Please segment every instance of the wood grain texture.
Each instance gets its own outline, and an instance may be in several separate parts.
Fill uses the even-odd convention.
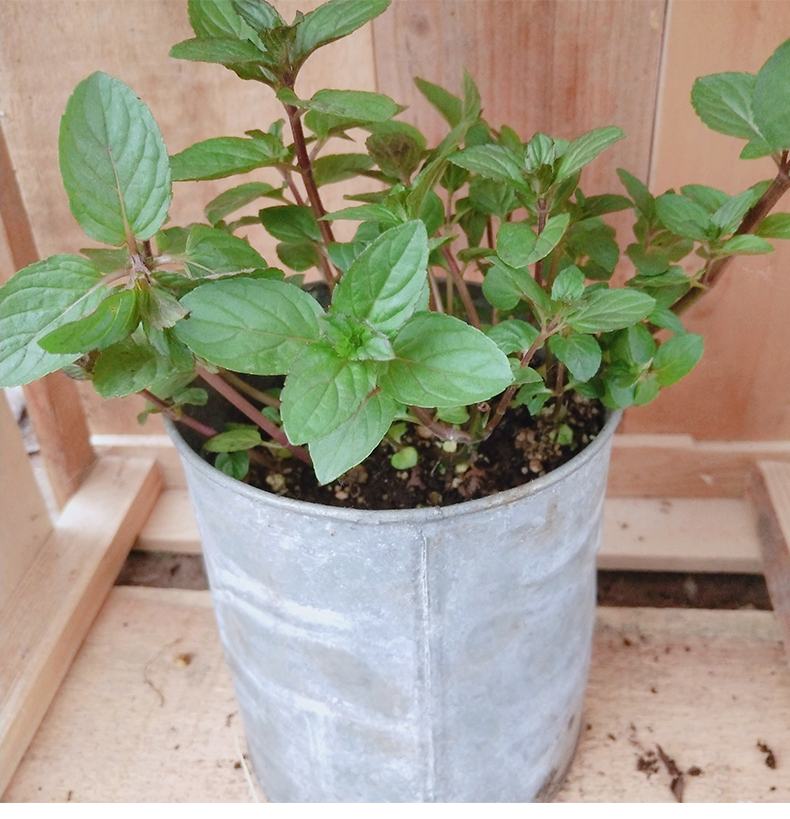
[[[52,526],[46,506],[37,485],[19,430],[3,393],[0,397],[0,508],[0,569],[0,601],[8,599],[35,558],[52,530]]]
[[[89,440],[88,428],[75,384],[57,372],[24,387],[28,412],[34,427],[56,502],[61,509],[78,488],[95,459]],[[11,268],[5,260],[2,269],[3,280],[15,271],[39,261],[38,249],[25,203],[5,137],[4,132],[0,129],[0,173],[3,181],[2,214],[4,237],[7,241]]]
[[[538,131],[569,139],[593,128],[616,123],[629,136],[604,154],[585,173],[581,186],[592,195],[606,188],[621,190],[615,170],[623,166],[644,179],[648,172],[665,0],[638,2],[610,0],[425,0],[394,0],[388,12],[373,22],[378,89],[410,108],[403,117],[420,127],[429,139],[429,145],[436,145],[447,132],[447,125],[417,90],[412,80],[414,75],[460,94],[463,69],[467,68],[480,89],[485,119],[496,129],[507,123],[525,140]]]
[[[114,581],[142,524],[150,512],[162,485],[154,463],[150,460],[105,458],[97,463],[81,489],[72,499],[59,518],[57,526],[10,596],[2,598],[3,641],[0,647],[0,674],[4,696],[0,708],[0,792],[4,790],[47,709]]]
[[[604,509],[603,539],[598,558],[598,568],[607,570],[648,571],[761,573],[762,565],[758,540],[751,512],[744,500],[726,499],[625,499],[607,498]],[[187,490],[169,489],[163,492],[140,533],[134,548],[145,551],[190,554],[198,554],[201,550],[200,537]]]
[[[558,801],[674,802],[665,770],[649,776],[637,769],[638,758],[659,744],[684,770],[697,765],[703,774],[686,778],[686,802],[782,802],[790,799],[790,785],[783,768],[790,752],[790,670],[784,664],[776,626],[769,612],[618,609],[599,609],[585,722],[578,753]],[[239,765],[244,739],[230,679],[223,662],[207,592],[115,587],[86,640],[49,713],[3,798],[7,802],[250,802],[255,800]],[[776,754],[777,769],[770,769],[755,743],[764,741]]]
[[[773,608],[781,631],[787,657],[790,662],[790,465],[776,462],[760,462],[749,491],[756,515],[756,524],[761,546],[763,569]]]
[[[627,412],[624,428],[630,432],[686,432],[702,439],[790,439],[790,278],[786,275],[790,259],[789,243],[777,241],[774,255],[737,258],[716,288],[687,314],[689,330],[703,334],[707,346],[701,363],[687,378],[663,393],[652,405]],[[689,100],[694,78],[724,71],[757,72],[773,50],[790,36],[790,2],[786,0],[710,3],[703,0],[670,0],[664,66],[658,112],[651,190],[656,194],[692,182],[710,185],[734,194],[759,181],[773,177],[777,169],[770,159],[742,161],[737,158],[745,142],[712,132],[697,119]],[[789,211],[790,202],[786,197],[776,210]]]

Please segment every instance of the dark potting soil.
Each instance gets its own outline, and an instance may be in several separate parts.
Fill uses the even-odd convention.
[[[310,466],[294,458],[282,461],[276,470],[256,469],[254,464],[248,479],[249,484],[280,495],[319,504],[364,509],[408,509],[432,506],[447,506],[493,494],[522,485],[555,469],[569,460],[595,439],[606,420],[605,411],[600,404],[574,394],[565,403],[566,414],[562,422],[573,432],[572,443],[564,444],[557,441],[552,404],[533,418],[523,406],[507,413],[488,440],[473,448],[459,443],[452,453],[424,427],[409,427],[400,440],[400,446],[416,448],[418,455],[417,465],[402,471],[392,466],[390,459],[398,447],[386,440],[361,464],[326,486],[318,485]]]

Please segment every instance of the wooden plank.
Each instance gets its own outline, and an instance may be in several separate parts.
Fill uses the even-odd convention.
[[[790,661],[790,465],[773,462],[761,462],[749,491],[757,514],[757,529],[759,534],[765,578],[771,600],[781,631],[786,653]]]
[[[603,540],[598,559],[599,569],[634,571],[717,572],[761,574],[762,566],[752,515],[745,501],[737,499],[698,499],[676,498],[656,500],[608,498],[605,503]]]
[[[0,614],[3,624],[3,640],[0,646],[0,675],[4,692],[0,712],[0,793],[4,790],[47,709],[114,581],[142,524],[153,506],[162,484],[154,464],[151,460],[105,458],[98,462],[80,490],[64,510],[54,531],[11,595],[0,600]]]
[[[609,570],[762,573],[759,547],[751,513],[745,501],[730,499],[701,500],[697,499],[609,499],[605,503],[603,540],[598,559],[599,568]],[[200,538],[187,490],[165,490],[142,528],[135,548],[146,551],[197,554],[201,551]]]
[[[89,443],[88,429],[75,383],[56,372],[24,388],[28,412],[34,427],[56,502],[61,509],[78,488],[96,458]],[[3,181],[2,220],[13,267],[11,272],[5,264],[2,271],[4,275],[39,261],[37,246],[4,133],[0,129],[0,171]]]
[[[687,327],[705,337],[706,353],[694,371],[648,406],[627,411],[625,430],[629,432],[681,432],[712,440],[790,438],[790,362],[790,278],[786,274],[790,261],[790,245],[777,240],[774,255],[736,259],[718,286],[687,314]],[[694,78],[718,72],[755,72],[789,35],[790,3],[786,0],[763,0],[711,3],[706,0],[670,0],[666,41],[650,188],[656,194],[691,183],[711,185],[732,194],[775,175],[777,169],[769,158],[747,162],[737,159],[744,142],[708,130],[696,116],[689,101]],[[787,196],[776,210],[787,211],[790,206]]]
[[[52,530],[52,526],[46,506],[38,487],[18,428],[3,392],[0,398],[0,452],[2,456],[0,463],[0,506],[2,513],[0,521],[0,600],[8,599],[37,555]]]
[[[415,88],[412,79],[415,75],[459,93],[465,67],[479,86],[486,120],[496,129],[507,123],[525,140],[538,131],[570,139],[596,127],[617,123],[630,137],[616,145],[584,173],[583,188],[591,194],[610,188],[621,190],[615,171],[622,166],[645,178],[648,170],[665,1],[615,2],[611,0],[577,0],[571,3],[554,0],[425,0],[420,3],[394,0],[388,12],[373,22],[378,89],[410,108],[403,116],[425,132],[430,145],[436,145],[447,132],[447,125]]]
[[[685,800],[705,802],[784,802],[790,798],[790,783],[783,768],[790,751],[790,671],[784,663],[776,625],[770,612],[681,610],[599,609],[584,729],[569,779],[556,801],[673,802],[669,776],[663,768],[650,775],[637,764],[659,745],[684,771],[699,766],[700,776],[685,776]],[[3,799],[8,802],[251,802],[254,798],[241,770],[239,752],[245,744],[231,683],[222,659],[208,592],[122,587],[113,590]],[[769,769],[757,742],[772,748],[778,766]]]
[[[608,495],[616,497],[691,497],[708,498],[723,497],[736,498],[744,496],[750,475],[758,461],[769,458],[790,463],[790,441],[783,440],[763,441],[701,441],[687,435],[625,433],[615,435],[608,484]]]

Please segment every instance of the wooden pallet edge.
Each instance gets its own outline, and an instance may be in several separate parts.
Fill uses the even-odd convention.
[[[148,517],[162,487],[161,475],[152,459],[106,457],[98,461],[82,486],[67,505],[52,533],[8,600],[3,602],[3,641],[0,647],[0,677],[3,681],[3,700],[0,709],[0,793],[4,791],[102,605],[140,529]]]
[[[754,573],[761,573],[760,552],[751,512],[744,501],[737,499],[628,499],[608,498],[605,503],[603,540],[598,559],[598,568],[607,570]],[[141,531],[135,548],[143,551],[198,555],[201,551],[200,538],[187,491],[170,489],[164,491]]]
[[[775,462],[761,462],[753,474],[749,492],[756,514],[756,526],[759,537],[765,578],[775,615],[779,624],[786,653],[790,662],[790,464]]]

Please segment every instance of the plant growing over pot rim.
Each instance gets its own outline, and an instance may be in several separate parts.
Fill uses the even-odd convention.
[[[691,100],[707,126],[748,141],[741,157],[773,156],[778,175],[735,196],[695,184],[655,197],[630,173],[619,171],[626,193],[585,196],[578,185],[582,168],[625,134],[613,126],[597,128],[569,142],[538,133],[526,142],[507,126],[495,131],[482,117],[480,96],[467,74],[461,99],[422,79],[417,86],[449,123],[449,134],[431,151],[417,129],[394,118],[404,109],[382,94],[324,89],[305,101],[295,93],[298,71],[312,52],[358,28],[385,10],[389,0],[334,0],[289,24],[264,0],[189,0],[189,15],[196,37],[172,48],[173,57],[223,64],[242,78],[268,85],[284,105],[292,140],[286,140],[282,121],[244,136],[211,138],[170,157],[148,108],[122,82],[98,72],[80,83],[68,103],[60,131],[60,164],[72,211],[89,237],[110,247],[48,258],[21,271],[2,290],[2,386],[21,385],[58,369],[90,381],[104,398],[142,393],[154,410],[201,430],[220,470],[244,479],[251,456],[270,464],[284,454],[312,463],[320,483],[328,483],[361,462],[389,435],[395,467],[412,465],[415,450],[399,448],[392,431],[414,423],[441,442],[474,450],[515,406],[552,416],[560,443],[579,445],[565,419],[568,396],[574,393],[613,409],[646,403],[691,370],[702,354],[702,338],[686,332],[677,317],[715,284],[734,255],[771,252],[767,239],[790,236],[790,215],[767,215],[788,186],[790,135],[790,41],[781,46],[757,74],[719,74],[696,81]],[[263,167],[277,169],[285,183],[280,187],[254,181],[235,186],[206,206],[207,224],[165,228],[173,181],[223,178]],[[200,378],[238,407],[251,423],[217,431],[191,418],[189,406],[206,401]],[[620,256],[613,231],[600,217],[625,208],[636,211],[635,240],[625,251],[637,272],[621,288],[608,285]],[[355,195],[360,204],[327,215],[320,187],[355,176],[376,179],[380,189]],[[255,222],[279,240],[278,259],[289,272],[270,265],[236,232]],[[325,154],[325,147],[355,126],[369,131],[365,153]],[[317,268],[332,300],[324,307],[299,285],[301,272]],[[258,391],[244,379],[247,374],[284,377],[281,391]],[[351,242],[336,242],[332,227],[341,219],[361,222]],[[482,274],[483,309],[470,293],[468,273]],[[257,215],[229,221],[235,211],[258,200],[265,204]],[[677,263],[693,252],[702,259],[689,274]]]

